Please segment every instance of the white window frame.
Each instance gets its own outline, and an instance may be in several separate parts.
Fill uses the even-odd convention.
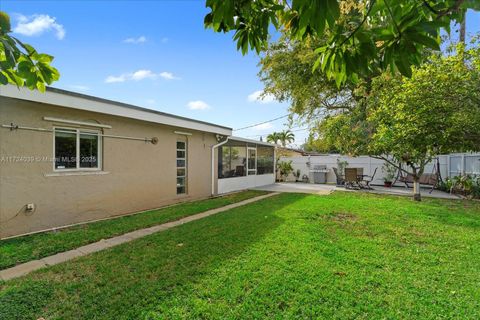
[[[257,148],[255,147],[247,147],[247,156],[246,160],[247,168],[247,176],[252,175],[257,175]],[[254,150],[255,152],[255,167],[254,169],[250,169],[249,164],[249,152],[250,150]],[[255,171],[255,173],[250,174],[250,171]]]
[[[175,190],[177,195],[179,195],[179,196],[188,194],[188,145],[188,141],[186,140],[176,140],[176,153],[175,151],[176,159],[176,177],[175,182],[176,188]],[[184,192],[182,193],[178,193],[178,186],[179,188],[177,181],[178,178],[183,178],[184,180]],[[178,158],[177,152],[179,151],[184,151],[186,157],[182,158]],[[178,159],[179,160],[184,160],[185,162],[185,166],[180,168],[177,164]],[[179,176],[177,175],[178,169],[184,169],[185,171],[185,175],[183,176]],[[185,145],[184,149],[179,149],[177,145],[178,142],[181,142],[185,144]]]
[[[102,161],[103,149],[103,145],[102,132],[99,130],[88,129],[67,127],[53,127],[53,172],[72,172],[95,171],[101,171],[103,163]],[[67,130],[71,132],[76,134],[76,168],[68,168],[62,169],[56,168],[56,130]],[[98,162],[98,166],[95,168],[80,168],[80,134],[87,134],[98,135],[98,144],[97,148]]]

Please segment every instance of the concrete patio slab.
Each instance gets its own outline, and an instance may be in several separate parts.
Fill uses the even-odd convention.
[[[335,191],[359,192],[394,195],[405,196],[412,196],[412,188],[408,189],[404,187],[395,187],[387,188],[383,186],[379,186],[373,185],[373,190],[359,189],[361,190],[346,189],[343,187],[338,187],[334,185],[322,184],[294,183],[290,183],[277,183],[265,186],[254,188],[254,190],[260,190],[276,192],[305,193],[323,195],[327,195]],[[433,190],[430,194],[430,188],[422,188],[421,195],[424,197],[446,199],[463,199],[459,196],[437,190]]]
[[[360,192],[365,192],[369,193],[382,194],[394,195],[405,196],[412,196],[413,192],[411,188],[408,189],[404,187],[393,187],[389,188],[382,186],[373,186],[373,190],[360,190]],[[430,193],[431,188],[421,188],[421,196],[424,197],[431,198],[448,199],[457,200],[462,199],[462,197],[452,194],[438,190],[434,190]],[[337,189],[341,191],[341,188]]]
[[[72,259],[110,248],[116,246],[159,232],[190,222],[197,220],[216,214],[251,203],[270,197],[277,195],[277,192],[268,194],[249,199],[236,203],[222,207],[210,210],[174,221],[134,231],[118,236],[107,239],[103,239],[94,243],[88,244],[75,249],[60,253],[51,256],[21,264],[11,268],[0,271],[0,280],[6,281],[12,279],[23,276],[38,269],[54,265],[68,261]]]
[[[253,188],[255,190],[259,190],[275,192],[301,193],[315,194],[322,195],[327,195],[336,190],[336,185],[320,184],[298,183],[291,183],[285,182],[287,183],[277,183],[260,187]]]

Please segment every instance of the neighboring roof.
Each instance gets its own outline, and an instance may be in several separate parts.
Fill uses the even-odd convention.
[[[327,155],[329,154],[315,152],[313,151],[305,151],[301,149],[297,149],[285,147],[279,146],[279,148],[285,150],[298,153],[302,155],[303,156],[322,156]]]
[[[26,88],[18,88],[12,85],[0,86],[0,96],[8,97],[71,108],[129,118],[168,125],[195,130],[215,133],[225,135],[232,135],[232,128],[227,127],[179,116],[124,103],[101,98],[78,93],[60,89],[48,87],[45,93],[30,90]]]
[[[229,140],[239,141],[249,143],[263,145],[273,147],[275,147],[275,145],[270,143],[257,140],[249,139],[240,137],[232,136],[228,138],[230,139]]]

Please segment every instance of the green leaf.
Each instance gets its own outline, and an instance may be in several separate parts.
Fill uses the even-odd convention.
[[[4,85],[8,84],[9,80],[8,79],[3,73],[4,72],[0,72],[0,84]]]
[[[414,41],[415,42],[423,45],[434,50],[440,51],[440,47],[439,44],[436,39],[434,39],[426,35],[422,34],[418,32],[407,32],[406,34],[408,38]]]
[[[41,93],[42,91],[42,93],[46,91],[46,87],[44,83],[42,82],[37,82],[37,88]]]
[[[403,75],[410,78],[412,75],[412,71],[409,63],[405,55],[401,55],[395,59],[395,64],[402,75]]]

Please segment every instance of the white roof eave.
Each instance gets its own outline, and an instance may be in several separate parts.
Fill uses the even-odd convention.
[[[33,91],[26,88],[18,88],[12,85],[0,86],[0,96],[19,99],[53,105],[81,110],[88,111],[134,119],[177,127],[230,136],[233,129],[204,122],[172,115],[122,103],[84,95],[57,89],[51,89],[43,93],[36,90]]]

